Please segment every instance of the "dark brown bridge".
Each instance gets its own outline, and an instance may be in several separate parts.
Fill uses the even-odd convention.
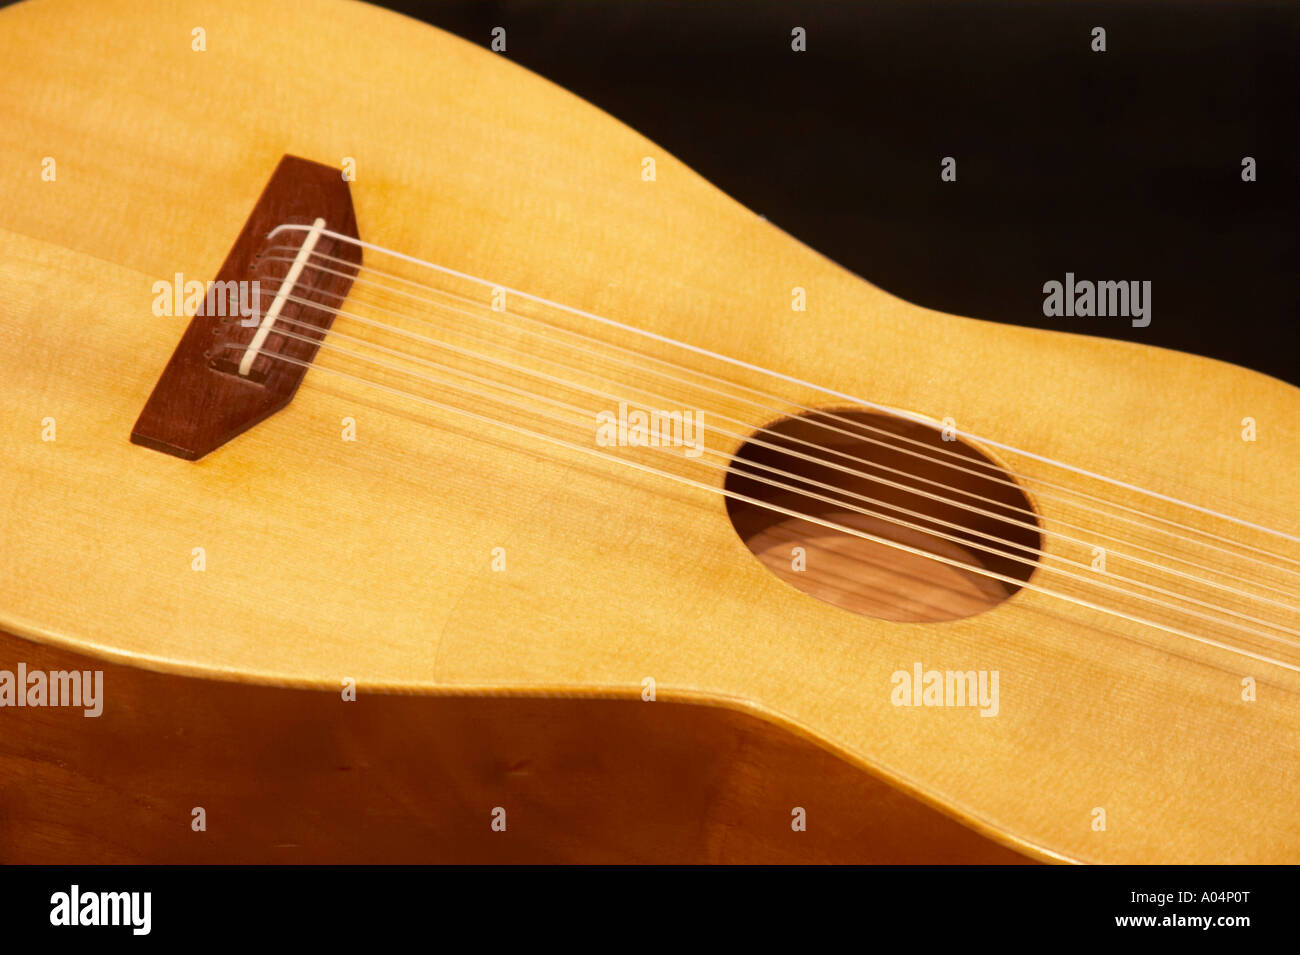
[[[282,224],[309,226],[321,219],[328,231],[359,239],[349,187],[338,169],[289,155],[282,157],[139,416],[131,435],[132,443],[194,461],[288,405],[327,331],[361,264],[360,246],[328,235],[313,236],[315,253],[329,257],[327,269],[303,267],[291,283],[291,300],[282,295],[274,321],[264,322],[293,269],[293,255],[262,257],[271,245],[301,246],[309,235],[308,229],[293,229],[268,240],[269,232]],[[210,291],[231,288],[258,280],[257,321],[245,326],[237,309],[226,308]],[[254,355],[241,372],[241,360],[259,338]]]

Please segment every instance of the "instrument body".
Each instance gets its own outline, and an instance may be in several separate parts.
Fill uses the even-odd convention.
[[[17,180],[0,222],[0,375],[2,520],[0,630],[11,633],[0,668],[55,652],[107,661],[105,724],[114,719],[114,675],[137,710],[109,736],[137,793],[106,786],[98,772],[40,775],[81,714],[4,711],[3,853],[23,862],[52,857],[57,839],[26,831],[18,811],[42,812],[23,782],[79,786],[145,826],[144,798],[187,838],[191,798],[178,778],[165,783],[126,742],[152,711],[177,714],[196,699],[230,730],[209,737],[207,771],[264,723],[242,716],[235,682],[279,700],[248,705],[309,742],[295,778],[310,779],[342,751],[359,767],[368,751],[422,758],[391,741],[443,741],[447,763],[475,772],[469,749],[501,739],[490,727],[534,725],[551,701],[567,747],[545,749],[558,780],[596,713],[573,699],[632,701],[638,742],[721,756],[656,761],[695,781],[688,811],[707,815],[683,831],[701,859],[797,858],[799,843],[729,853],[721,833],[744,815],[724,794],[742,772],[704,780],[705,767],[765,767],[741,791],[765,792],[764,772],[805,773],[813,756],[744,760],[742,751],[814,747],[835,757],[836,833],[849,833],[856,784],[868,830],[942,833],[958,858],[982,857],[946,827],[954,819],[982,841],[986,858],[1119,862],[1296,861],[1300,856],[1300,699],[1291,680],[1189,658],[1122,620],[1100,630],[1030,589],[975,617],[925,625],[874,620],[808,597],[771,575],[734,532],[721,497],[595,463],[391,401],[312,371],[288,407],[195,463],[132,445],[129,433],[185,327],[149,314],[156,279],[214,276],[274,166],[285,153],[356,168],[351,194],[361,237],[654,332],[980,434],[1285,531],[1300,526],[1300,391],[1222,362],[1124,343],[1026,330],[947,316],[903,302],[849,274],[723,195],[648,140],[538,77],[456,38],[364,5],[306,2],[72,4],[38,0],[0,11],[9,93],[0,103],[0,155]],[[923,667],[1000,671],[1000,712],[894,706],[891,674]],[[276,761],[240,760],[250,779],[222,826],[274,811]],[[488,825],[516,761],[502,759],[474,778],[491,780],[443,808]],[[574,788],[546,838],[519,836],[532,859],[582,842],[583,787]],[[634,846],[610,837],[581,858],[652,858],[668,839],[658,828]],[[266,858],[270,844],[304,845],[267,824],[255,826],[246,858]],[[785,782],[777,829],[792,840],[791,809],[819,803]],[[418,816],[421,795],[456,773],[414,780],[393,803]],[[373,761],[373,789],[402,774],[397,757]],[[1131,505],[1181,520],[1172,504],[1126,495]],[[810,407],[840,406],[811,388],[792,393]],[[204,859],[204,844],[181,844],[165,857]],[[628,764],[593,755],[593,765],[630,779]],[[592,752],[615,753],[615,735],[592,732]],[[95,858],[138,858],[129,847],[99,846]],[[373,704],[395,713],[391,720],[347,716]],[[1242,676],[1258,678],[1258,699],[1240,701]],[[1245,416],[1259,422],[1260,441],[1240,440]],[[806,290],[807,312],[791,312],[791,288]],[[508,570],[492,571],[493,548],[505,548]],[[45,156],[58,163],[54,182],[39,177]],[[319,845],[284,859],[331,857]],[[56,421],[57,440],[40,440],[45,418]],[[341,440],[344,418],[354,419],[357,440]],[[774,832],[743,845],[778,845]]]

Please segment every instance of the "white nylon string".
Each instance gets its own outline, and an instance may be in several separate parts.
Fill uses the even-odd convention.
[[[875,470],[896,474],[909,480],[937,487],[951,494],[957,494],[1009,511],[1026,515],[1031,521],[1019,520],[981,508],[955,501],[942,495],[927,494],[911,486],[904,486],[862,471],[850,470],[845,472],[887,486],[895,487],[995,519],[1003,523],[1035,530],[1080,545],[1091,547],[1099,540],[1114,541],[1124,546],[1247,584],[1295,600],[1297,595],[1270,586],[1254,578],[1247,578],[1224,570],[1220,567],[1211,567],[1175,554],[1158,551],[1135,542],[1122,539],[1054,516],[1053,523],[1077,530],[1087,530],[1092,536],[1087,540],[1039,527],[1036,515],[1033,511],[873,461],[789,435],[782,435],[782,440],[812,448],[818,452],[849,460]],[[933,459],[930,454],[914,451],[889,442],[814,421],[810,423],[873,445],[880,446],[931,462],[993,483],[1016,487],[1015,482],[995,478],[964,467]],[[356,321],[384,331],[461,354],[472,354],[447,343],[413,333],[388,323],[378,322],[339,308],[329,309],[303,299],[295,299],[298,303]],[[1233,592],[1295,612],[1295,608],[1289,604],[1252,594],[1128,554],[1122,551],[1112,550],[1111,555],[1134,563],[1208,586]],[[478,315],[428,299],[420,299],[421,304],[542,339],[553,343],[554,339],[546,334],[485,315]],[[655,373],[666,380],[679,383],[760,408],[772,415],[784,415],[784,409],[737,398],[722,391],[671,375]],[[856,426],[866,428],[875,433],[890,434],[894,441],[913,444],[946,454],[954,454],[945,449],[931,448],[922,442],[861,423],[851,422]],[[438,322],[368,303],[366,308],[437,328]],[[584,357],[610,361],[644,372],[644,368],[637,363],[604,355],[594,350],[579,348]],[[775,433],[768,429],[711,410],[709,416],[734,423],[756,433]],[[1165,534],[1181,542],[1193,543],[1221,553],[1232,554],[1227,548],[1193,540],[1155,527],[1154,532]],[[497,347],[515,354],[527,355],[531,360],[566,368],[560,363],[534,355],[520,348],[498,345]],[[1067,501],[1070,505],[1094,513],[1105,514],[1102,509],[1081,505],[1059,495],[1043,494],[1046,499]],[[633,385],[635,390],[654,398],[671,402],[677,399]],[[753,443],[793,456],[801,455],[754,438]],[[395,291],[380,284],[357,278],[353,284],[362,284],[388,291]],[[1271,563],[1245,555],[1233,555],[1271,568]],[[316,266],[319,271],[346,277],[346,273]],[[325,292],[329,297],[343,299],[338,293]],[[542,325],[538,320],[520,316],[523,320]],[[477,355],[480,360],[494,362],[489,356]],[[970,463],[988,464],[968,458],[961,458]],[[533,375],[532,369],[519,368],[523,373]],[[843,468],[826,461],[818,461],[825,465]],[[722,432],[734,437],[743,437],[730,432]]]
[[[507,294],[592,321],[773,378],[863,407],[911,420],[929,427],[931,423],[920,415],[870,401],[699,347],[515,289],[326,229],[321,233],[332,238],[399,259],[415,265],[487,287],[503,289]],[[981,435],[965,433],[970,439],[1026,458],[1204,514],[1298,543],[1300,537],[1210,509],[1015,447]],[[268,233],[268,240],[285,230],[311,230],[307,225],[283,224]]]
[[[1006,470],[1012,478],[1065,492],[1069,497],[1042,491],[1037,491],[1043,498],[1068,502],[1070,506],[1092,513],[1105,515],[1109,519],[1167,535],[1186,543],[1192,543],[1210,550],[1231,555],[1277,572],[1300,576],[1300,571],[1278,566],[1282,562],[1300,567],[1300,561],[1276,554],[1209,532],[1082,492],[1068,486],[1050,482],[1036,476]],[[860,432],[841,429],[812,418],[804,418],[809,423],[820,428],[850,436],[868,443],[881,445],[993,483],[1017,487],[1015,480],[1004,478],[999,474],[985,474],[966,467],[935,458],[936,454],[955,458],[965,463],[993,469],[997,466],[987,462],[974,460],[943,448],[932,447],[909,437],[898,435],[862,422],[851,421],[836,413],[808,407],[797,402],[787,401],[786,406],[844,422],[855,428],[889,436],[890,442],[883,442],[867,437]],[[655,357],[645,355],[614,345],[504,309],[501,314],[542,326],[552,333],[559,332],[599,344],[601,350],[586,349],[586,354],[643,370],[646,363],[659,364],[678,369],[752,393],[762,395],[760,391],[701,372],[690,370]],[[484,315],[478,315],[358,277],[353,282],[418,301],[428,306],[539,337],[554,343],[554,338]],[[1181,557],[1145,547],[1135,542],[1121,541],[1128,546],[1191,566],[1221,574],[1290,597],[1294,595],[1273,588],[1254,579],[1237,576]],[[374,273],[485,309],[490,308],[485,304],[369,267],[362,267],[358,271]],[[1238,549],[1265,555],[1268,559],[1255,558],[1218,545],[1195,540],[1185,534],[1179,536],[1152,526],[1152,521],[1229,544]],[[784,416],[786,409],[761,405],[704,385],[665,375],[669,379],[684,383],[691,387],[717,394]],[[991,500],[964,490],[917,476],[905,475],[920,481],[940,487],[949,492],[986,501]],[[812,445],[822,452],[853,459],[870,467],[883,468],[881,464],[818,445]],[[436,324],[428,320],[376,306],[370,307],[425,324]],[[608,356],[609,351],[635,355],[636,362],[627,362]],[[1080,497],[1105,504],[1105,509],[1076,502],[1072,497]],[[351,278],[350,274],[315,265],[318,271]],[[898,446],[899,442],[923,448],[925,453],[913,452]],[[1099,538],[1119,541],[1118,537],[1089,531]],[[1115,510],[1140,515],[1144,520],[1128,518]],[[1057,523],[1083,530],[1081,525],[1073,524],[1054,518]],[[1012,508],[1032,518],[1036,518],[1034,512],[1018,508]],[[322,256],[350,266],[345,260]],[[1000,508],[1009,506],[995,501]],[[342,297],[331,293],[324,293],[336,298]],[[779,396],[767,396],[781,401]]]
[[[634,401],[628,396],[616,394],[581,385],[519,365],[497,359],[420,335],[372,321],[339,309],[334,309],[291,296],[292,300],[302,305],[433,345],[456,354],[477,359],[493,366],[614,401],[642,405],[646,402]],[[1008,540],[970,530],[961,525],[820,482],[760,463],[742,459],[743,466],[760,468],[809,485],[819,487],[845,497],[854,498],[937,525],[949,527],[970,536],[1026,551],[1039,557],[1059,560],[1084,570],[1091,570],[1090,565]],[[447,373],[472,380],[485,385],[581,414],[588,414],[586,409],[542,395],[456,369],[425,358],[384,346],[331,329],[328,338],[349,342]],[[1225,614],[1276,629],[1300,637],[1300,631],[1268,620],[1222,607],[1139,580],[1111,574],[1115,579]],[[703,429],[742,441],[747,440],[795,458],[802,459],[853,475],[864,476],[850,468],[803,453],[791,451],[775,444],[705,424]],[[893,520],[895,524],[922,532],[929,532],[957,543],[975,547],[1030,566],[1038,566],[1038,561],[1007,553],[1001,550],[903,521]],[[1260,599],[1296,613],[1293,607],[1199,578],[1192,578],[1205,586],[1226,590],[1248,599]],[[954,503],[940,496],[918,491],[901,483],[864,475],[871,481],[950,504]],[[1102,587],[1133,595],[1132,591],[1123,591],[1095,578],[1093,571],[1089,576],[1069,575]],[[327,342],[319,347],[362,360],[368,360],[363,356],[347,351]],[[313,324],[291,319],[282,319],[283,323],[299,326],[309,331],[317,330]],[[704,452],[731,462],[731,456],[706,446]],[[957,504],[961,508],[994,517],[999,516],[983,509]],[[285,332],[291,338],[311,343],[319,340]],[[860,511],[871,516],[888,520],[885,516],[874,512]],[[1215,622],[1215,618],[1189,611],[1194,615]],[[1029,529],[1038,530],[1037,525],[1023,524]],[[729,467],[724,463],[718,470],[727,471]],[[408,371],[389,365],[390,370]],[[808,494],[816,499],[821,496]],[[1157,569],[1167,570],[1153,564]],[[835,503],[831,499],[820,498]]]

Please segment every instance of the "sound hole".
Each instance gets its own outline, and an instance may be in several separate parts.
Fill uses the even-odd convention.
[[[933,622],[963,618],[992,608],[1014,594],[1032,575],[1041,541],[1038,521],[1029,500],[1006,471],[959,436],[947,441],[938,429],[902,418],[858,410],[816,412],[782,420],[757,433],[735,454],[724,483],[728,491],[762,503],[727,498],[728,517],[746,545],[776,576],[813,597],[868,616],[894,621]]]

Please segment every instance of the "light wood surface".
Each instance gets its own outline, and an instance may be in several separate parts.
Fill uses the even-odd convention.
[[[356,159],[352,195],[362,238],[938,421],[1286,531],[1300,527],[1300,392],[1273,379],[1211,360],[1110,341],[1011,328],[941,315],[898,300],[829,262],[734,202],[633,131],[504,58],[374,7],[334,2],[74,3],[34,0],[0,11],[7,94],[0,101],[0,158],[11,183],[0,217],[0,581],[0,628],[39,643],[166,675],[334,693],[354,678],[364,699],[381,693],[511,697],[528,720],[542,698],[640,698],[645,677],[657,684],[656,715],[692,702],[747,715],[711,717],[811,741],[917,805],[933,806],[986,838],[1039,859],[1109,862],[1292,862],[1300,860],[1300,694],[1289,675],[1206,653],[1026,589],[983,614],[942,623],[885,623],[793,590],[752,555],[731,526],[721,497],[393,404],[361,386],[311,371],[290,407],[196,464],[131,445],[129,431],[185,325],[150,313],[154,280],[214,275],[274,165],[286,152],[332,165]],[[914,665],[1001,672],[1000,713],[893,706],[891,674]],[[1300,559],[1298,546],[1241,528],[1240,541]],[[9,840],[29,790],[5,786]],[[1157,500],[1115,492],[1128,505],[1178,515]],[[1056,504],[1030,492],[1036,511],[1050,526]],[[1241,701],[1242,676],[1258,678],[1258,700]],[[340,441],[341,418],[356,418],[358,441]],[[817,391],[791,389],[795,401],[826,407]],[[793,286],[807,289],[808,311],[791,312]],[[1244,416],[1258,421],[1259,441],[1240,440]],[[1256,579],[1284,586],[1286,575],[1262,565]],[[494,547],[506,548],[508,570],[490,570]],[[207,52],[191,50],[192,28],[206,29]],[[315,722],[275,727],[312,739]],[[57,160],[57,181],[40,179],[45,156]],[[57,441],[41,441],[44,418],[56,419]],[[644,156],[656,159],[656,181],[641,180]],[[206,571],[191,570],[193,547],[205,548]]]

